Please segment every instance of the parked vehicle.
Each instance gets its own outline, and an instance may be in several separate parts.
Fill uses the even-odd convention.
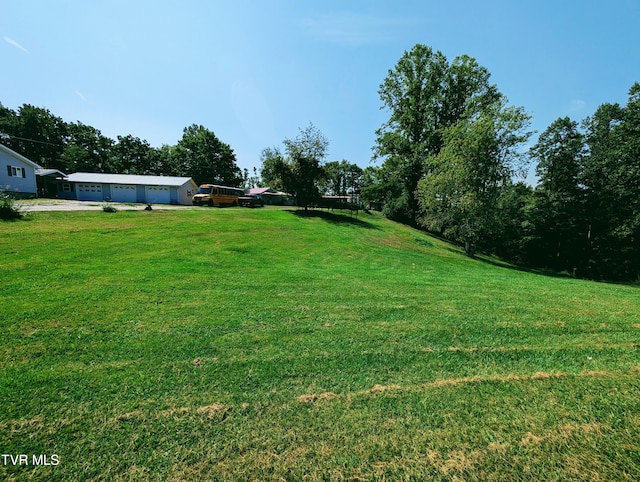
[[[260,196],[256,195],[247,195],[238,198],[238,205],[246,207],[263,207],[264,203]]]
[[[211,207],[216,206],[237,206],[239,198],[244,196],[244,190],[239,188],[209,184],[204,184],[199,187],[199,194],[195,194],[192,201],[193,205],[207,205]]]

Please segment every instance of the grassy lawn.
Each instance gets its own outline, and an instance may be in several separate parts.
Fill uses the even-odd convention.
[[[640,480],[640,288],[542,276],[469,259],[449,244],[375,216],[302,216],[293,210],[205,209],[200,210],[38,213],[30,221],[0,222],[0,453],[28,455],[28,464],[16,465],[0,458],[1,480],[582,480]],[[57,455],[58,465],[33,466],[32,455]]]

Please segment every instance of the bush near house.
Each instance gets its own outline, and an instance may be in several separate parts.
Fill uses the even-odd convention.
[[[5,220],[21,219],[24,215],[21,208],[13,197],[9,194],[0,192],[0,219]]]

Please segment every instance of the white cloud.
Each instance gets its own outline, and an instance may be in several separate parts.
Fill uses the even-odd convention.
[[[30,54],[29,50],[28,50],[17,42],[11,38],[4,36],[3,39],[8,43],[28,54]]]

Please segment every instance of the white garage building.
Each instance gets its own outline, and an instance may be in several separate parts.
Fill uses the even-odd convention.
[[[67,175],[60,183],[57,197],[85,201],[105,201],[152,204],[175,204],[192,205],[192,195],[198,192],[198,188],[192,178],[188,177],[154,176],[119,174],[87,173],[80,172]]]

